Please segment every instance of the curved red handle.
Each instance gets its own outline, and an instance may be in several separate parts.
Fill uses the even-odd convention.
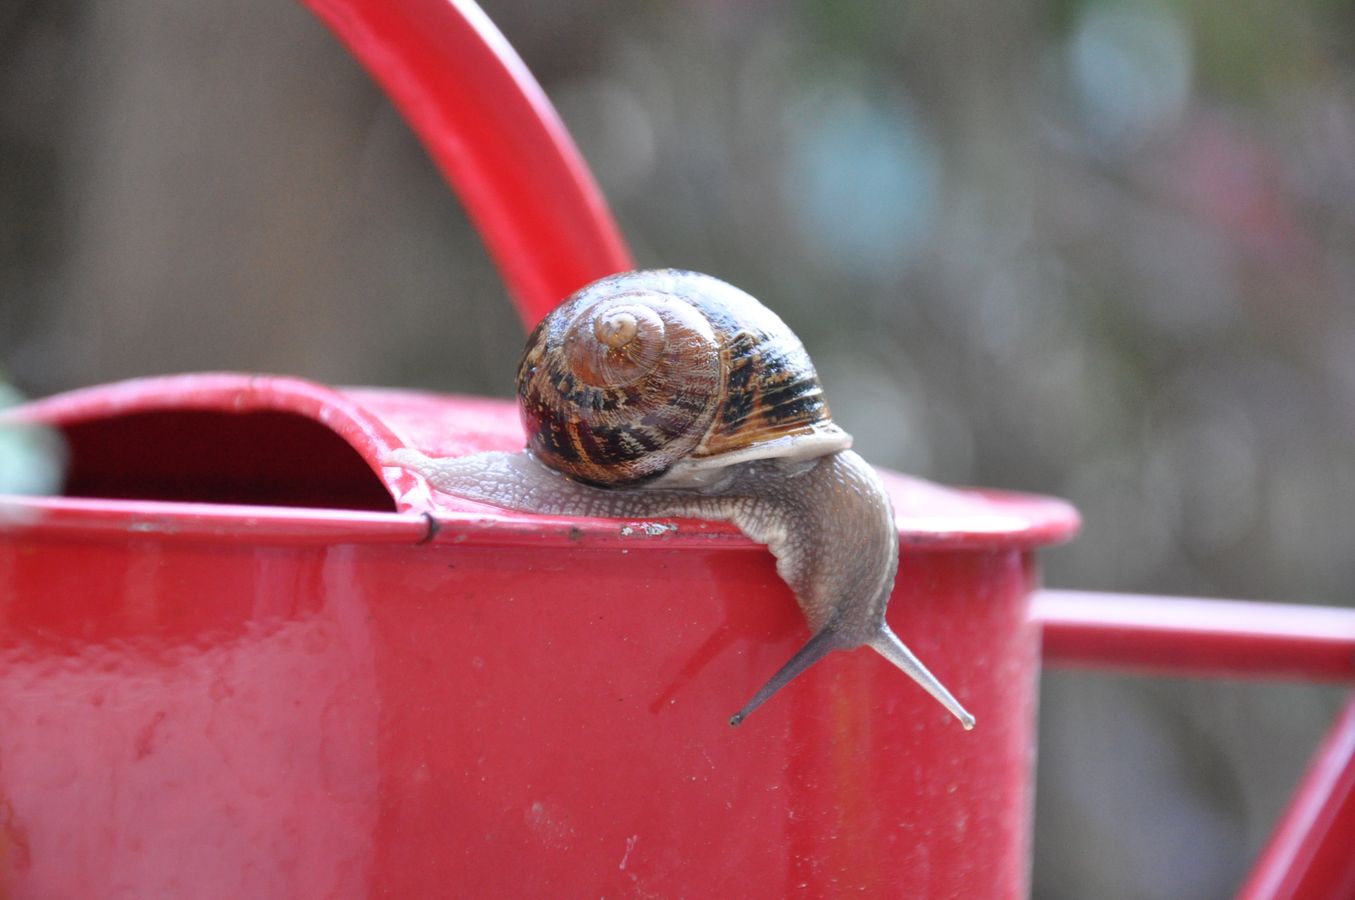
[[[630,255],[600,190],[543,90],[497,28],[471,0],[302,0],[334,32],[388,94],[461,199],[504,278],[521,319],[530,328],[572,291],[598,278],[634,267]]]

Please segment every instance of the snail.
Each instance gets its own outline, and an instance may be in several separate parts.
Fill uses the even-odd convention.
[[[384,462],[417,473],[437,490],[509,509],[551,515],[647,518],[675,516],[728,521],[775,554],[778,574],[791,587],[813,634],[807,642],[729,721],[735,726],[792,680],[834,650],[871,647],[908,675],[970,729],[975,720],[889,628],[884,617],[898,567],[898,538],[891,504],[877,473],[851,449],[851,437],[831,420],[817,373],[800,341],[777,316],[745,292],[709,275],[669,269],[629,272],[602,279],[576,292],[540,323],[529,337],[517,374],[517,393],[529,443],[523,451],[434,459],[407,447],[393,451]]]

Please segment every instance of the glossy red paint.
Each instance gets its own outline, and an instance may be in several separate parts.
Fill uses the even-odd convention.
[[[420,896],[566,893],[755,896],[839,892],[1021,895],[1027,888],[1037,633],[1027,614],[1037,544],[1069,536],[1077,518],[1058,500],[959,492],[891,475],[905,554],[889,621],[979,717],[972,734],[873,653],[837,654],[735,730],[726,719],[806,637],[806,628],[768,553],[725,528],[681,519],[654,524],[518,516],[431,495],[410,477],[378,465],[386,447],[407,441],[435,453],[521,446],[519,419],[509,404],[383,391],[337,391],[292,379],[215,375],[140,380],[33,403],[8,417],[54,424],[72,437],[73,487],[99,496],[4,499],[0,518],[0,887],[16,896]],[[308,503],[329,489],[358,509],[300,508],[270,467],[294,473],[300,459],[329,474],[299,491]],[[173,480],[151,472],[201,442],[218,444],[212,468],[177,461]],[[372,487],[386,496],[389,512],[371,509]],[[234,484],[253,505],[234,505],[226,502]],[[219,502],[193,502],[199,486]]]
[[[337,35],[394,102],[461,199],[504,278],[523,322],[531,327],[569,293],[598,278],[634,267],[601,193],[549,100],[505,38],[474,3],[463,0],[302,0]]]

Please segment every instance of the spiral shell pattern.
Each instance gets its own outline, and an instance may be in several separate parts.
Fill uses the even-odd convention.
[[[782,455],[795,435],[839,436],[841,448],[851,440],[832,424],[817,376],[803,347],[782,321],[746,293],[710,276],[676,270],[630,272],[599,281],[579,291],[543,320],[529,338],[518,372],[518,393],[529,449],[540,461],[580,481],[603,486],[621,486],[660,476],[681,459],[712,459],[776,441],[763,455]]]

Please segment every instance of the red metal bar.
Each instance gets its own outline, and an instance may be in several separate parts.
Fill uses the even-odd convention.
[[[337,35],[393,100],[461,199],[506,282],[520,316],[529,328],[574,290],[597,278],[633,267],[630,255],[601,193],[550,102],[520,58],[484,13],[471,0],[303,0]]]
[[[1319,681],[1355,681],[1355,610],[1299,605],[1087,592],[1043,590],[1035,596],[1032,614],[1043,629],[1043,661],[1049,665],[1100,668],[1122,668],[1159,674],[1196,677],[1291,678]]]
[[[1338,720],[1324,740],[1289,805],[1238,896],[1247,900],[1288,900],[1292,898],[1347,898],[1355,896],[1355,695],[1351,697]]]

